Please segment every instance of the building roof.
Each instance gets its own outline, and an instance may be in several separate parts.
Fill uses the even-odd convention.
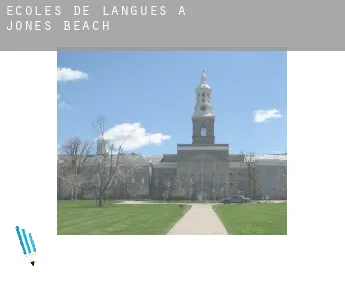
[[[163,157],[163,155],[152,155],[148,156],[144,156],[145,158],[149,163],[156,164],[160,163]]]
[[[144,165],[149,165],[149,160],[147,160],[144,156],[137,154],[123,154],[124,160],[123,158],[122,164],[126,163],[139,166]],[[93,165],[97,163],[97,160],[101,160],[102,156],[100,155],[89,155],[86,161],[86,165]],[[59,155],[58,158],[58,162],[62,163],[68,161],[69,157],[70,156],[64,155]],[[115,162],[117,157],[117,154],[113,154],[113,162]],[[110,156],[108,156],[107,160],[110,164]]]
[[[146,156],[138,154],[130,153],[132,154],[124,154],[127,161],[135,165],[148,165],[152,164],[155,165],[162,163],[172,163],[177,162],[177,154],[151,155]],[[287,163],[287,154],[265,154],[263,155],[258,155],[253,157],[253,161],[259,164],[270,164]],[[244,158],[242,154],[229,154],[229,160],[230,164],[235,165],[236,161],[238,163],[244,162]],[[90,165],[95,164],[100,157],[99,155],[90,155],[87,160],[87,164]],[[68,155],[58,155],[58,161],[62,162],[68,159]],[[113,158],[116,158],[116,155],[113,155]]]
[[[287,153],[282,153],[284,154],[278,153],[280,154],[276,153],[278,154],[268,154],[260,155],[253,157],[257,160],[287,160]]]
[[[244,156],[241,154],[230,154],[228,158],[230,162],[243,162],[244,160]]]
[[[176,162],[177,160],[177,155],[175,154],[164,154],[162,159],[161,162]]]

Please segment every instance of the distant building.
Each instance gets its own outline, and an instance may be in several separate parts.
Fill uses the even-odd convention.
[[[111,190],[107,191],[107,197],[119,199],[161,199],[167,197],[171,199],[186,199],[196,201],[218,200],[228,196],[240,194],[257,199],[287,199],[287,153],[266,154],[262,156],[250,156],[239,154],[229,154],[229,144],[215,144],[215,117],[212,104],[212,90],[207,81],[204,71],[201,76],[200,84],[196,89],[196,99],[192,121],[193,126],[192,139],[192,144],[177,144],[177,154],[165,154],[158,156],[144,156],[133,154],[126,155],[127,160],[134,168],[135,172],[125,179],[119,181],[115,180]],[[94,161],[106,150],[106,143],[102,136],[97,143],[97,154],[87,159],[90,166],[94,165]],[[60,187],[58,191],[58,198],[68,198],[70,192]],[[91,197],[91,195],[83,192],[83,188],[91,184],[86,180],[81,186],[80,192],[82,197]]]

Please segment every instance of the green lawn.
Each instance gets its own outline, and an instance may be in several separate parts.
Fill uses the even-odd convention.
[[[287,235],[287,203],[271,203],[267,204],[263,203],[261,204],[239,204],[217,205],[213,206],[215,211],[223,223],[229,234],[238,235]]]
[[[78,201],[75,203],[68,201],[58,201],[57,210],[57,235],[110,235],[114,234],[119,235],[155,235],[166,234],[171,228],[185,213],[189,209],[189,205],[167,204],[120,204],[113,201],[106,201],[106,205],[101,208],[95,207],[92,201]]]

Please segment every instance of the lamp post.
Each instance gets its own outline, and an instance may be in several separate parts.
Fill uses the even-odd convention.
[[[170,192],[171,182],[169,181],[167,185],[168,189],[168,194],[167,192],[168,196],[167,194],[167,200],[169,204],[169,200]]]
[[[215,203],[216,200],[216,190],[215,186],[216,180],[216,173],[214,173],[212,174],[213,186],[213,190],[212,188],[213,194],[213,199]]]
[[[225,197],[225,192],[224,194],[225,190],[225,184],[223,181],[222,185],[222,189],[221,187],[223,198]]]
[[[213,179],[213,197],[215,203],[216,200],[216,189],[217,173],[216,171],[217,167],[217,161],[214,162],[213,175],[212,173]]]
[[[145,187],[144,186],[145,180],[143,176],[141,179],[141,188],[142,196],[142,200],[144,200],[144,189]]]
[[[191,199],[192,197],[192,186],[194,182],[193,177],[191,177],[189,183],[189,190],[190,202],[193,200]]]
[[[133,185],[132,186],[131,192],[132,196],[132,200],[133,199],[135,198],[136,200],[136,198],[135,194],[137,194],[133,191],[135,191],[133,187]],[[134,175],[131,180],[132,184],[136,184],[135,183],[135,180]]]
[[[203,159],[201,163],[202,168],[201,173],[201,186],[202,184],[201,192],[202,190],[201,195],[202,199],[201,199],[203,202],[204,190],[204,164]]]

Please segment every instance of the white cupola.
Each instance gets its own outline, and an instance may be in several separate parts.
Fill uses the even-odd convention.
[[[212,97],[212,91],[207,81],[206,73],[203,71],[201,75],[200,83],[198,87],[196,89],[196,102],[195,104],[193,116],[197,117],[198,116],[213,116]]]

